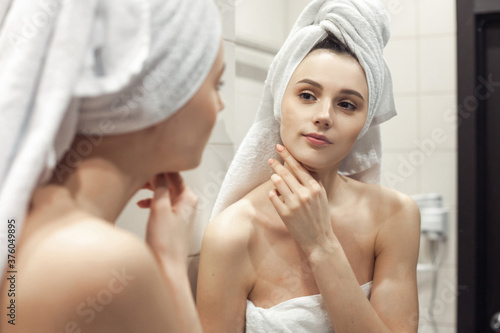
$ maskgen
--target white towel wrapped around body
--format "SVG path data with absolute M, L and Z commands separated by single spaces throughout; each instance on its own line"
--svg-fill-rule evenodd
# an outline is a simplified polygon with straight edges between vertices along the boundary
M 219 12 L 213 0 L 117 0 L 53 1 L 7 0 L 0 7 L 0 92 L 0 200 L 0 246 L 1 250 L 0 272 L 6 260 L 7 220 L 15 220 L 16 238 L 20 237 L 29 199 L 34 188 L 50 179 L 55 166 L 69 147 L 77 133 L 105 136 L 137 131 L 167 119 L 190 100 L 205 80 L 216 58 L 220 46 L 221 26 Z M 88 147 L 83 147 L 83 158 Z
M 389 20 L 383 5 L 377 0 L 313 0 L 302 12 L 285 42 L 271 64 L 265 84 L 262 101 L 253 124 L 237 151 L 224 180 L 212 213 L 212 218 L 253 189 L 270 178 L 272 172 L 267 163 L 268 158 L 280 159 L 274 148 L 276 143 L 281 143 L 280 133 L 281 105 L 285 90 L 292 75 L 297 67 L 315 45 L 331 33 L 353 51 L 365 72 L 369 90 L 369 103 L 367 120 L 351 152 L 341 163 L 339 173 L 356 177 L 362 181 L 378 183 L 380 176 L 381 150 L 380 131 L 378 125 L 396 115 L 393 94 L 391 74 L 383 57 L 383 49 L 387 43 L 390 35 Z

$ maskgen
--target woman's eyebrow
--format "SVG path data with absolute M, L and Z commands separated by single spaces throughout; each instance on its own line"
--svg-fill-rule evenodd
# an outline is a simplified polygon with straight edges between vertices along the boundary
M 323 86 L 317 82 L 310 79 L 304 79 L 302 80 L 297 82 L 297 84 L 302 83 L 310 84 L 311 85 L 321 90 L 323 90 Z
M 350 89 L 343 89 L 339 92 L 346 94 L 349 94 L 354 95 L 360 98 L 360 99 L 364 101 L 364 98 L 362 96 L 358 91 Z
M 323 90 L 323 86 L 319 83 L 310 79 L 305 79 L 298 81 L 297 84 L 302 83 L 309 84 L 321 90 Z M 364 99 L 360 93 L 358 91 L 350 89 L 343 89 L 339 92 L 345 94 L 349 94 L 354 95 L 358 97 L 362 100 L 364 101 Z

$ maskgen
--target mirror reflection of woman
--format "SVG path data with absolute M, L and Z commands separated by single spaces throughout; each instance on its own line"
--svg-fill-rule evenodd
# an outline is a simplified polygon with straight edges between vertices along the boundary
M 179 172 L 197 167 L 218 115 L 224 106 L 219 93 L 224 66 L 220 19 L 217 7 L 212 0 L 122 1 L 55 1 L 49 9 L 39 7 L 38 2 L 13 0 L 0 29 L 0 63 L 5 70 L 1 76 L 0 123 L 6 126 L 2 135 L 10 135 L 3 148 L 0 163 L 1 221 L 14 221 L 16 244 L 14 267 L 16 271 L 15 294 L 9 293 L 4 271 L 7 245 L 1 251 L 2 285 L 0 295 L 0 332 L 121 332 L 202 332 L 186 272 L 190 234 L 198 198 L 184 184 Z M 154 192 L 153 197 L 139 202 L 140 206 L 150 210 L 145 242 L 129 232 L 115 227 L 114 223 L 129 200 L 145 185 Z M 50 9 L 53 13 L 45 28 L 24 44 L 12 45 L 8 37 L 20 30 L 23 19 Z M 8 323 L 6 305 L 15 300 L 16 312 L 15 325 Z
M 283 92 L 279 130 L 280 143 L 269 145 L 280 157 L 259 161 L 273 170 L 272 176 L 218 214 L 209 224 L 203 239 L 198 284 L 197 307 L 206 332 L 366 332 L 416 332 L 418 319 L 416 272 L 420 233 L 418 208 L 410 197 L 379 185 L 362 182 L 341 174 L 342 162 L 354 150 L 370 115 L 370 68 L 363 69 L 358 54 L 329 32 L 307 54 L 293 71 Z M 304 12 L 338 9 L 337 3 L 354 9 L 370 1 L 314 1 Z M 382 8 L 372 0 L 370 8 Z M 238 177 L 238 172 L 230 169 L 231 176 Z M 388 24 L 385 15 L 380 14 L 384 24 Z M 284 47 L 293 39 L 294 29 Z

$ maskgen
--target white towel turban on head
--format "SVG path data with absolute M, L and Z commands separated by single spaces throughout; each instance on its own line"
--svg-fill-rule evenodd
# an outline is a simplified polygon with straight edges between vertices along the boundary
M 98 136 L 114 135 L 140 130 L 168 118 L 188 102 L 198 90 L 212 68 L 220 46 L 221 26 L 219 11 L 212 0 L 11 0 L 0 7 L 0 124 L 0 245 L 0 269 L 4 268 L 7 246 L 7 220 L 15 219 L 16 237 L 19 238 L 31 193 L 36 186 L 49 180 L 57 163 L 69 147 L 76 133 Z M 82 147 L 84 157 L 88 147 Z
M 378 125 L 396 115 L 393 94 L 391 74 L 383 58 L 383 50 L 390 36 L 389 20 L 384 7 L 378 0 L 314 0 L 302 12 L 285 42 L 271 64 L 265 84 L 262 100 L 255 121 L 238 149 L 224 180 L 212 213 L 212 218 L 233 203 L 240 199 L 252 189 L 269 179 L 272 173 L 267 163 L 268 158 L 280 159 L 274 148 L 276 144 L 281 142 L 280 134 L 281 104 L 285 90 L 292 75 L 297 67 L 315 45 L 331 33 L 352 50 L 365 72 L 369 91 L 369 103 L 367 120 L 351 152 L 341 163 L 339 173 L 352 176 L 366 182 L 379 182 L 380 174 L 381 150 L 380 133 Z

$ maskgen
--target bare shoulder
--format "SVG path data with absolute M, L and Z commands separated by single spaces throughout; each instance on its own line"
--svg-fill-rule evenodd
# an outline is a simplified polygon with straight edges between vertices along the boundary
M 227 246 L 232 249 L 247 247 L 255 238 L 256 234 L 262 225 L 262 222 L 268 220 L 269 215 L 275 212 L 268 198 L 268 189 L 272 186 L 270 182 L 266 182 L 254 189 L 242 198 L 224 210 L 219 214 L 209 223 L 205 233 L 204 239 L 211 240 L 218 243 L 222 246 Z
M 366 184 L 355 181 L 354 186 L 359 188 L 364 199 L 370 211 L 370 215 L 376 220 L 378 232 L 376 239 L 375 248 L 376 256 L 386 249 L 400 249 L 399 253 L 414 258 L 418 253 L 420 230 L 420 211 L 415 201 L 408 195 L 392 189 L 376 184 Z
M 354 180 L 349 180 L 349 182 L 354 189 L 360 196 L 370 209 L 371 213 L 375 214 L 380 222 L 384 222 L 396 220 L 414 221 L 412 223 L 419 221 L 420 214 L 418 206 L 412 198 L 408 195 L 392 189 L 376 184 L 370 184 L 364 183 Z
M 143 309 L 137 305 L 149 299 L 155 305 L 154 294 L 166 296 L 166 291 L 159 268 L 151 252 L 145 243 L 130 233 L 116 228 L 104 221 L 92 217 L 81 215 L 65 221 L 67 225 L 54 227 L 48 230 L 42 229 L 39 234 L 33 234 L 22 249 L 23 264 L 19 268 L 23 273 L 19 281 L 20 299 L 19 297 L 20 312 L 28 314 L 30 319 L 25 318 L 21 324 L 28 332 L 35 327 L 47 331 L 77 330 L 100 332 L 129 331 L 121 325 L 133 325 L 132 321 L 128 322 L 127 318 L 131 318 L 134 311 L 141 313 Z
M 215 217 L 207 226 L 203 239 L 204 245 L 215 247 L 222 252 L 230 251 L 232 254 L 236 255 L 246 248 L 251 239 L 254 229 L 253 221 L 255 217 L 255 213 L 253 207 L 247 199 L 242 199 L 228 207 Z

